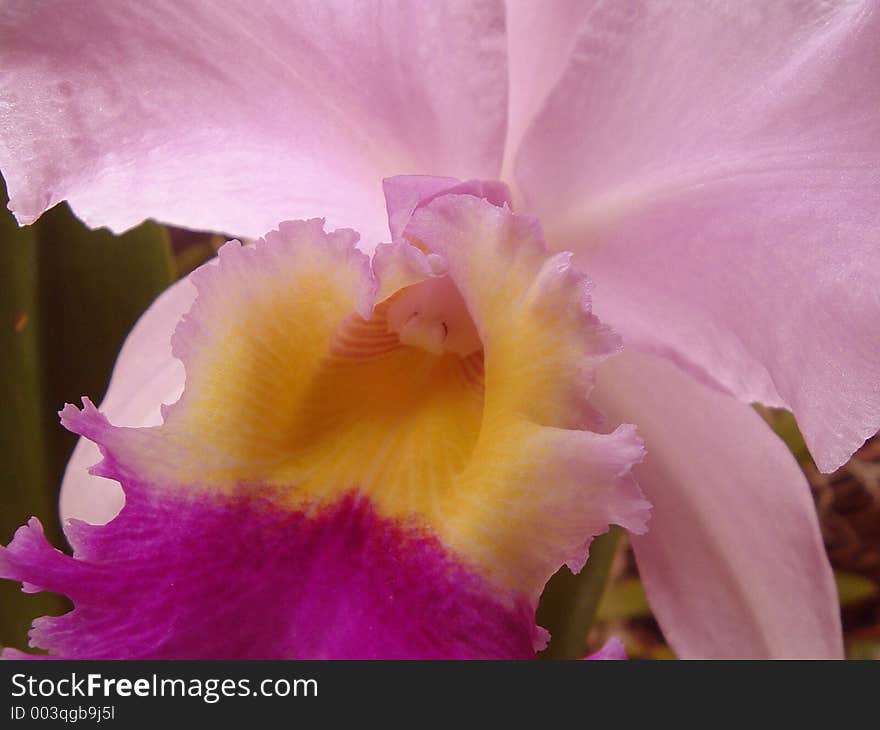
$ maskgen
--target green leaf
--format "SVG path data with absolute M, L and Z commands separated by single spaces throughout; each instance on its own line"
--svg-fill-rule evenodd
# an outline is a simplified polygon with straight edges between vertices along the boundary
M 224 236 L 186 231 L 177 231 L 173 241 L 176 278 L 182 278 L 190 273 L 195 269 L 216 256 L 219 248 L 228 239 Z
M 604 621 L 637 619 L 651 616 L 651 610 L 643 587 L 639 578 L 630 578 L 611 585 L 604 594 L 597 613 L 597 620 Z
M 46 457 L 48 446 L 44 425 L 45 404 L 40 343 L 41 315 L 39 307 L 38 267 L 38 245 L 33 229 L 19 229 L 11 216 L 4 212 L 0 217 L 0 264 L 2 275 L 0 290 L 0 396 L 3 406 L 0 410 L 0 542 L 6 544 L 22 521 L 34 513 L 45 520 L 50 529 L 54 523 L 55 501 L 51 487 L 50 466 Z M 16 583 L 0 580 L 0 645 L 21 644 L 34 615 L 57 612 L 64 607 L 57 597 L 45 595 L 25 598 Z M 5 203 L 5 191 L 0 197 Z
M 755 403 L 754 407 L 776 433 L 784 442 L 799 463 L 804 464 L 811 462 L 812 458 L 806 445 L 805 441 L 794 416 L 790 411 L 784 409 L 770 408 Z
M 867 660 L 876 661 L 880 660 L 880 639 L 874 638 L 860 638 L 848 640 L 846 647 L 846 658 L 853 660 Z
M 848 607 L 875 598 L 880 593 L 880 589 L 874 581 L 857 574 L 841 572 L 835 572 L 835 577 L 841 606 Z
M 0 543 L 7 544 L 15 529 L 33 515 L 40 519 L 50 540 L 60 547 L 64 545 L 57 514 L 58 492 L 63 471 L 77 438 L 61 427 L 56 412 L 67 402 L 78 402 L 82 394 L 101 401 L 118 351 L 131 326 L 157 295 L 173 281 L 173 262 L 165 228 L 148 223 L 122 236 L 87 229 L 64 205 L 54 208 L 32 227 L 19 228 L 9 213 L 0 211 L 0 344 L 0 397 L 4 406 L 0 411 Z M 26 630 L 34 616 L 66 611 L 68 602 L 50 594 L 23 595 L 15 583 L 0 580 L 0 645 L 26 646 Z M 5 190 L 0 190 L 0 201 L 5 202 Z
M 65 205 L 60 205 L 44 215 L 36 225 L 40 244 L 40 301 L 46 327 L 43 340 L 46 399 L 55 424 L 55 412 L 68 402 L 79 404 L 81 396 L 88 395 L 97 403 L 103 396 L 118 352 L 129 330 L 158 294 L 173 282 L 174 264 L 166 231 L 156 223 L 146 223 L 121 236 L 115 236 L 104 230 L 92 231 L 79 222 Z M 52 429 L 51 450 L 52 475 L 57 485 L 63 475 L 63 468 L 76 440 L 74 435 L 56 426 Z
M 612 525 L 609 532 L 594 539 L 590 546 L 590 557 L 582 571 L 575 575 L 565 566 L 553 576 L 546 586 L 537 611 L 537 623 L 551 631 L 551 643 L 541 654 L 541 658 L 552 659 L 580 659 L 586 655 L 588 635 L 608 580 L 610 569 L 623 529 Z

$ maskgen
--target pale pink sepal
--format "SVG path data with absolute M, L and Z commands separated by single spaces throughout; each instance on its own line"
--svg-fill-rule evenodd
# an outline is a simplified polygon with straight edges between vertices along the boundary
M 161 405 L 176 403 L 184 388 L 185 375 L 182 363 L 171 355 L 171 337 L 183 314 L 189 310 L 196 296 L 196 288 L 188 278 L 180 280 L 160 295 L 139 320 L 127 338 L 116 361 L 111 380 L 101 405 L 101 412 L 115 425 L 132 427 L 155 426 L 162 422 Z M 74 518 L 94 524 L 104 524 L 113 518 L 124 504 L 124 496 L 118 482 L 90 474 L 88 470 L 102 459 L 99 449 L 91 440 L 80 438 L 66 467 L 60 494 L 60 513 L 63 520 Z
M 650 1 L 581 5 L 573 49 L 546 103 L 525 134 L 516 159 L 516 183 L 524 201 L 520 208 L 541 217 L 552 246 L 579 251 L 582 266 L 595 281 L 594 310 L 633 346 L 667 356 L 698 377 L 743 399 L 793 409 L 818 466 L 827 471 L 838 466 L 880 426 L 880 86 L 880 8 L 876 1 L 778 3 L 755 0 L 687 4 Z
M 376 1 L 265 2 L 256 10 L 249 1 L 150 3 L 71 1 L 9 2 L 0 11 L 0 117 L 0 164 L 18 221 L 27 224 L 63 198 L 88 225 L 122 231 L 149 217 L 187 227 L 256 238 L 285 219 L 324 216 L 330 228 L 356 226 L 367 247 L 387 238 L 380 179 L 400 172 L 443 174 L 461 177 L 498 177 L 503 153 L 507 94 L 503 3 L 498 0 L 398 3 L 389 8 Z
M 624 660 L 628 659 L 623 642 L 618 637 L 611 637 L 599 650 L 584 658 L 587 660 Z
M 667 361 L 652 355 L 626 352 L 600 367 L 594 398 L 613 420 L 637 423 L 647 448 L 647 458 L 635 468 L 635 477 L 654 508 L 649 532 L 632 537 L 642 579 L 654 613 L 672 647 L 681 658 L 841 658 L 842 648 L 839 608 L 835 585 L 818 526 L 815 508 L 806 479 L 788 450 L 752 408 L 700 384 Z

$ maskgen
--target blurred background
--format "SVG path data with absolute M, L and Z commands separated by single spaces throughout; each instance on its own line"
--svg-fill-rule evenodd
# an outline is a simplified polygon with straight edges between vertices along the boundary
M 17 527 L 37 515 L 54 545 L 68 552 L 57 516 L 58 489 L 75 437 L 60 426 L 56 412 L 67 402 L 79 403 L 82 394 L 101 402 L 119 348 L 135 321 L 163 289 L 214 255 L 225 239 L 147 223 L 122 236 L 86 229 L 62 203 L 32 226 L 20 229 L 6 209 L 6 195 L 0 180 L 0 397 L 0 544 L 8 543 Z M 818 474 L 790 413 L 760 409 L 762 415 L 792 450 L 812 486 L 829 555 L 837 577 L 848 657 L 880 660 L 880 438 L 875 436 L 842 468 L 830 476 Z M 623 639 L 631 658 L 674 659 L 649 609 L 625 533 L 617 529 L 593 543 L 589 566 L 577 577 L 564 568 L 549 582 L 538 612 L 539 623 L 551 629 L 555 639 L 543 654 L 550 658 L 581 657 L 585 646 L 597 647 L 613 634 Z M 71 607 L 63 598 L 47 594 L 24 595 L 16 582 L 0 581 L 0 645 L 26 648 L 29 624 L 37 616 L 63 613 Z

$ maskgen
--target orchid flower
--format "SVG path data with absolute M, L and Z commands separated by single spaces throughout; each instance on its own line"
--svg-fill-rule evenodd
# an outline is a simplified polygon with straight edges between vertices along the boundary
M 325 217 L 329 229 L 353 225 L 361 233 L 360 250 L 373 255 L 374 293 L 350 307 L 365 323 L 408 281 L 389 271 L 410 270 L 389 254 L 400 246 L 446 268 L 458 297 L 435 281 L 445 268 L 417 284 L 430 301 L 462 302 L 485 350 L 485 410 L 493 399 L 493 376 L 504 393 L 517 392 L 532 424 L 571 430 L 579 440 L 607 436 L 606 450 L 575 449 L 558 462 L 543 452 L 540 477 L 527 498 L 485 502 L 488 512 L 511 509 L 519 539 L 509 534 L 490 550 L 515 552 L 494 562 L 476 548 L 475 498 L 438 503 L 454 511 L 443 518 L 413 495 L 412 514 L 427 515 L 432 556 L 467 555 L 460 584 L 491 586 L 498 627 L 531 608 L 537 583 L 555 559 L 578 564 L 600 520 L 640 530 L 642 523 L 613 511 L 622 494 L 636 497 L 616 480 L 636 461 L 634 437 L 625 424 L 637 425 L 647 456 L 632 467 L 653 508 L 649 531 L 632 537 L 647 595 L 668 641 L 681 657 L 834 657 L 842 654 L 834 586 L 805 477 L 750 403 L 789 408 L 795 413 L 817 466 L 832 471 L 880 427 L 880 13 L 877 2 L 8 2 L 0 11 L 0 165 L 8 185 L 10 206 L 22 225 L 32 222 L 48 207 L 65 198 L 88 225 L 122 231 L 146 219 L 255 239 L 287 219 Z M 216 270 L 170 288 L 145 314 L 123 348 L 99 416 L 92 407 L 64 413 L 67 425 L 98 441 L 106 453 L 99 474 L 86 472 L 98 459 L 95 447 L 83 439 L 67 467 L 61 514 L 95 523 L 108 522 L 104 533 L 76 522 L 67 527 L 84 556 L 114 533 L 136 554 L 141 540 L 158 545 L 186 539 L 186 507 L 203 491 L 221 500 L 245 499 L 229 485 L 245 474 L 276 505 L 272 441 L 265 410 L 298 401 L 278 383 L 296 353 L 261 360 L 253 338 L 280 336 L 282 317 L 263 289 L 279 288 L 268 269 L 277 265 L 288 277 L 310 276 L 289 256 L 319 259 L 322 245 L 335 252 L 336 268 L 367 265 L 339 241 L 348 234 L 320 234 L 315 224 L 289 224 L 250 249 L 227 249 Z M 603 360 L 612 336 L 587 317 L 577 332 L 566 329 L 572 309 L 560 303 L 557 325 L 545 323 L 538 348 L 521 329 L 522 303 L 553 266 L 535 260 L 533 283 L 498 249 L 498 231 L 527 227 L 520 214 L 537 216 L 550 252 L 572 251 L 574 266 L 593 280 L 592 312 L 620 336 L 625 352 Z M 585 485 L 599 474 L 607 502 L 568 543 L 566 526 L 518 510 L 537 510 L 570 458 L 582 468 Z M 233 519 L 216 506 L 215 527 L 234 541 L 204 542 L 225 560 L 250 539 L 269 544 L 292 525 L 256 502 L 254 520 Z M 411 538 L 398 531 L 401 512 L 338 500 L 339 510 L 307 519 L 374 521 L 394 533 L 394 545 Z M 515 215 L 497 206 L 499 187 L 464 185 L 436 176 L 389 183 L 387 220 L 379 180 L 405 173 L 507 182 Z M 227 577 L 223 564 L 195 560 L 202 542 L 161 559 L 175 568 L 211 571 L 212 581 Z M 387 323 L 409 346 L 435 355 L 441 337 L 429 327 Z M 540 379 L 508 392 L 520 368 L 555 360 Z M 274 584 L 281 558 L 255 564 L 250 580 Z M 401 453 L 397 465 L 421 463 L 428 483 L 438 483 L 441 466 Z M 505 455 L 511 476 L 529 451 L 516 439 Z M 123 634 L 107 613 L 94 617 L 105 637 Z M 467 462 L 495 468 L 485 440 Z M 21 533 L 16 544 L 46 551 L 34 529 Z M 302 619 L 326 620 L 315 604 L 302 604 Z M 504 356 L 492 370 L 493 337 L 502 337 Z M 328 599 L 335 618 L 357 607 Z M 192 484 L 175 502 L 169 484 Z M 353 551 L 369 550 L 355 526 Z M 319 305 L 285 299 L 291 311 Z M 45 552 L 47 577 L 61 570 Z M 193 387 L 212 405 L 200 411 Z M 476 227 L 462 245 L 465 219 Z
M 547 252 L 537 222 L 464 192 L 482 185 L 462 185 L 413 211 L 400 242 L 379 246 L 372 261 L 356 248 L 357 234 L 347 229 L 325 234 L 322 220 L 286 222 L 249 248 L 232 241 L 192 277 L 199 296 L 174 333 L 173 350 L 186 369 L 186 390 L 157 427 L 114 427 L 86 398 L 82 411 L 69 404 L 61 414 L 65 426 L 99 444 L 105 457 L 95 473 L 123 484 L 126 502 L 118 517 L 101 527 L 77 521 L 66 528 L 75 557 L 51 549 L 35 518 L 0 555 L 0 574 L 72 598 L 74 612 L 38 620 L 31 640 L 59 657 L 85 658 L 529 658 L 546 643 L 533 618 L 542 587 L 561 563 L 583 566 L 590 539 L 614 522 L 641 533 L 649 508 L 629 472 L 643 447 L 629 424 L 605 435 L 582 429 L 592 417 L 586 398 L 596 364 L 617 348 L 617 338 L 588 311 L 587 280 L 571 266 L 571 254 Z M 522 359 L 523 346 L 537 355 Z

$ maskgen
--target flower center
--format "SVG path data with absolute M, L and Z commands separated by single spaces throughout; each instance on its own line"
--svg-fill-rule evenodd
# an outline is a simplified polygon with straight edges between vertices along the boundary
M 407 288 L 395 297 L 389 306 L 387 314 L 388 330 L 397 334 L 401 343 L 438 355 L 448 352 L 465 357 L 481 349 L 482 344 L 472 318 L 458 289 L 447 275 L 427 280 Z

